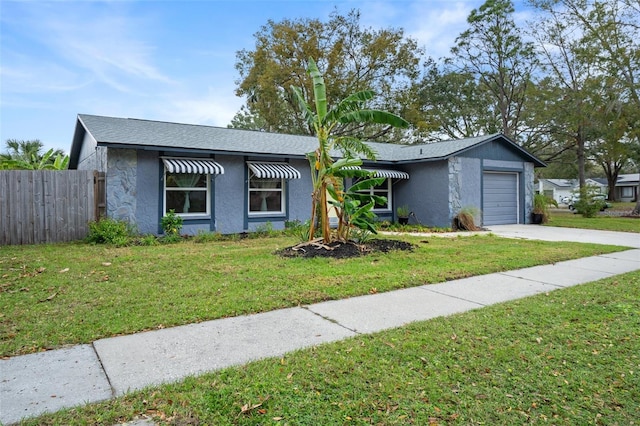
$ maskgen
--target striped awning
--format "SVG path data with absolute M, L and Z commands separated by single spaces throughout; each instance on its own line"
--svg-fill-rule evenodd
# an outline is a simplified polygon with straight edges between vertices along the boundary
M 395 179 L 409 179 L 409 174 L 405 172 L 396 170 L 384 169 L 366 169 L 371 172 L 374 172 L 376 177 L 381 177 Z
M 287 163 L 277 162 L 246 162 L 249 168 L 257 178 L 262 179 L 284 178 L 285 179 L 300 179 L 301 175 L 299 171 Z
M 373 173 L 375 177 L 381 177 L 395 179 L 409 179 L 409 174 L 405 172 L 396 170 L 384 169 L 375 169 L 365 168 L 366 171 Z M 345 169 L 361 169 L 361 166 L 349 166 Z
M 225 174 L 223 166 L 211 159 L 199 158 L 161 158 L 168 173 L 193 173 L 217 175 Z

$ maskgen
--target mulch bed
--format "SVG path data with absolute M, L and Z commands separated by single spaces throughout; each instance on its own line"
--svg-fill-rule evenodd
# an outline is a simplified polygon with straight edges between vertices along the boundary
M 381 252 L 386 253 L 393 250 L 402 250 L 413 251 L 414 246 L 410 243 L 398 240 L 388 239 L 373 239 L 362 244 L 358 244 L 354 242 L 333 242 L 327 245 L 319 244 L 310 244 L 300 245 L 285 248 L 275 253 L 283 257 L 300 257 L 304 258 L 325 257 L 340 259 L 358 257 L 377 252 Z

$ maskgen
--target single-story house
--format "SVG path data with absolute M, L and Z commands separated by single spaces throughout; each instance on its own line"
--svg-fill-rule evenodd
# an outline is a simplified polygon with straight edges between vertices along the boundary
M 620 174 L 618 177 L 615 188 L 615 199 L 625 202 L 634 202 L 638 201 L 638 187 L 640 179 L 640 173 L 636 173 L 634 174 Z
M 539 194 L 540 192 L 552 198 L 558 202 L 560 202 L 575 195 L 579 190 L 579 183 L 578 179 L 539 179 L 537 185 Z M 638 183 L 640 178 L 640 174 L 619 174 L 615 187 L 614 200 L 626 202 L 634 202 L 638 200 Z M 588 178 L 586 181 L 587 186 L 594 188 L 597 193 L 607 195 L 609 190 L 607 180 L 603 178 Z
M 538 192 L 544 194 L 559 203 L 576 195 L 579 191 L 579 179 L 538 179 Z M 606 179 L 589 178 L 585 180 L 587 186 L 594 188 L 597 193 L 604 194 L 608 194 L 608 188 Z
M 97 170 L 106 174 L 106 216 L 134 223 L 141 233 L 161 234 L 160 220 L 171 209 L 184 218 L 183 233 L 193 234 L 203 230 L 227 234 L 251 231 L 268 222 L 276 229 L 282 229 L 287 221 L 307 221 L 310 217 L 312 183 L 306 154 L 317 149 L 317 139 L 313 137 L 125 118 L 118 118 L 80 114 L 77 119 L 70 155 L 69 168 Z M 500 133 L 487 136 L 425 144 L 405 145 L 381 143 L 368 143 L 377 153 L 377 161 L 364 161 L 363 168 L 373 170 L 387 181 L 371 190 L 387 198 L 387 204 L 376 207 L 375 211 L 381 220 L 396 220 L 396 207 L 407 204 L 421 224 L 447 228 L 461 208 L 472 206 L 482 211 L 479 225 L 529 223 L 534 191 L 534 167 L 545 167 L 544 163 Z

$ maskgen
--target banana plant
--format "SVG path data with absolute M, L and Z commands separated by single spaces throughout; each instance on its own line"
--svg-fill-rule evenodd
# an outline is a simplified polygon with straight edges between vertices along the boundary
M 338 221 L 337 235 L 339 240 L 349 240 L 352 228 L 359 228 L 370 232 L 376 234 L 377 232 L 375 225 L 376 214 L 372 211 L 376 204 L 385 204 L 387 201 L 386 197 L 374 195 L 364 191 L 381 184 L 385 181 L 385 178 L 373 178 L 371 172 L 365 170 L 348 168 L 342 168 L 336 172 L 336 176 L 344 178 L 348 177 L 353 178 L 358 178 L 358 181 L 350 187 L 340 192 L 336 192 L 334 187 L 329 187 L 328 191 L 332 198 L 330 202 L 336 209 L 337 213 Z
M 308 124 L 314 131 L 318 139 L 318 149 L 306 155 L 310 165 L 313 189 L 309 238 L 312 239 L 315 233 L 315 225 L 317 221 L 321 228 L 323 243 L 330 243 L 332 239 L 328 210 L 328 194 L 339 197 L 344 193 L 343 178 L 345 169 L 354 169 L 363 163 L 359 156 L 363 156 L 369 159 L 375 159 L 375 153 L 367 144 L 352 136 L 332 137 L 332 131 L 337 124 L 360 123 L 375 123 L 404 128 L 410 124 L 398 115 L 383 111 L 364 108 L 365 103 L 374 97 L 374 93 L 368 90 L 357 92 L 347 97 L 330 109 L 328 104 L 324 79 L 312 57 L 308 59 L 307 72 L 312 80 L 315 111 L 305 99 L 301 88 L 292 86 L 292 91 L 302 113 Z M 336 161 L 332 158 L 332 152 L 337 149 L 344 157 Z M 340 203 L 345 201 L 335 200 L 338 204 L 338 216 L 342 215 Z M 345 235 L 338 235 L 341 240 Z

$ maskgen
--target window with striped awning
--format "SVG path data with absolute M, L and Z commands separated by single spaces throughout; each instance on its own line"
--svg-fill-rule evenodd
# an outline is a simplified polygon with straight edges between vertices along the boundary
M 163 157 L 162 160 L 168 173 L 177 173 L 181 174 L 185 173 L 192 174 L 202 174 L 219 175 L 224 174 L 224 167 L 212 159 L 204 158 L 177 158 Z
M 301 175 L 299 171 L 289 164 L 280 162 L 247 162 L 247 165 L 256 178 L 261 179 L 300 179 Z

